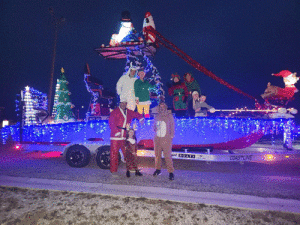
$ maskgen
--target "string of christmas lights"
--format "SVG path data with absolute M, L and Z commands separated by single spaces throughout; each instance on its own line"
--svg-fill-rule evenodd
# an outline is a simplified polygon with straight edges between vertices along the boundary
M 269 119 L 251 119 L 215 118 L 196 118 L 194 119 L 176 119 L 176 128 L 174 144 L 198 144 L 217 143 L 220 141 L 229 141 L 249 134 L 253 132 L 261 131 L 266 135 L 270 135 L 273 137 L 274 135 L 283 134 L 284 140 L 292 140 L 300 133 L 293 120 L 281 119 L 267 120 Z M 86 141 L 90 138 L 101 137 L 107 145 L 110 143 L 110 131 L 107 120 L 97 121 L 77 122 L 57 124 L 37 125 L 29 125 L 23 127 L 23 141 L 40 142 L 63 142 Z M 154 134 L 153 128 L 153 119 L 147 119 L 143 127 L 138 124 L 137 136 L 138 140 L 146 139 L 152 139 Z M 3 127 L 1 133 L 2 142 L 5 143 L 10 136 L 15 141 L 20 141 L 19 133 L 20 129 L 19 124 Z

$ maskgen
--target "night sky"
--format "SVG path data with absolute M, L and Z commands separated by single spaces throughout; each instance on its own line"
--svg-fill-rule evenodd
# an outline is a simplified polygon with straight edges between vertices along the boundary
M 2 0 L 0 4 L 1 22 L 1 88 L 0 107 L 5 107 L 4 118 L 9 119 L 15 119 L 15 103 L 16 95 L 26 86 L 30 86 L 42 92 L 48 93 L 50 79 L 54 37 L 54 27 L 49 9 L 51 6 L 57 19 L 64 17 L 66 21 L 59 26 L 55 67 L 53 94 L 57 78 L 60 76 L 60 68 L 64 67 L 71 94 L 71 100 L 77 110 L 83 106 L 86 110 L 91 98 L 87 91 L 83 80 L 85 63 L 89 64 L 92 75 L 102 80 L 107 91 L 115 92 L 115 84 L 124 71 L 125 60 L 106 60 L 97 54 L 94 49 L 99 47 L 103 44 L 108 45 L 112 34 L 117 32 L 122 10 L 130 11 L 133 24 L 137 31 L 141 31 L 145 13 L 149 11 L 153 16 L 156 28 L 161 34 L 206 68 L 221 78 L 245 92 L 259 99 L 269 82 L 280 87 L 285 87 L 282 78 L 270 75 L 285 69 L 300 73 L 300 0 L 237 0 L 181 1 L 177 0 L 167 1 L 118 1 L 114 0 L 104 1 L 82 1 Z M 157 67 L 164 84 L 170 81 L 171 74 L 176 72 L 182 76 L 186 72 L 192 72 L 199 83 L 202 91 L 207 95 L 207 103 L 218 109 L 228 109 L 245 107 L 254 108 L 254 101 L 220 84 L 192 67 L 176 55 L 164 47 L 159 47 L 152 63 Z M 292 104 L 300 111 L 298 91 Z M 300 90 L 300 81 L 296 86 Z

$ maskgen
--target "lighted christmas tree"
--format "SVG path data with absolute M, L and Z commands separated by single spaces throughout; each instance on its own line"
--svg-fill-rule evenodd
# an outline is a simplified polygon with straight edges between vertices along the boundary
M 22 111 L 22 124 L 25 125 L 29 125 L 42 124 L 44 119 L 46 118 L 48 114 L 46 113 L 47 109 L 47 95 L 44 93 L 38 91 L 31 87 L 27 86 L 26 86 L 24 90 L 21 91 L 21 99 L 17 100 L 16 99 L 17 109 L 16 111 Z M 23 101 L 24 105 L 23 103 L 22 109 L 18 108 L 20 107 L 20 101 Z
M 58 93 L 60 88 L 59 79 L 57 79 L 56 89 L 55 90 L 54 103 L 52 111 L 52 116 L 54 119 L 57 113 L 57 109 L 58 101 L 59 94 Z
M 71 94 L 68 89 L 68 80 L 67 82 L 65 75 L 64 70 L 65 69 L 61 68 L 61 75 L 60 79 L 57 79 L 55 98 L 53 109 L 53 114 L 55 123 L 75 122 L 75 117 L 71 109 L 75 106 L 71 103 L 70 96 Z

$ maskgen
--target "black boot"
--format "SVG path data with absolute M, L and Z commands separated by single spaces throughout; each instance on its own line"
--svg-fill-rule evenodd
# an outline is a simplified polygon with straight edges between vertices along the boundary
M 169 180 L 174 180 L 174 174 L 173 173 L 169 173 Z
M 157 168 L 153 174 L 153 176 L 156 176 L 161 174 L 161 170 L 157 170 Z
M 143 174 L 138 170 L 136 170 L 135 175 L 138 176 L 143 176 Z
M 126 175 L 129 179 L 130 175 L 130 171 L 127 171 L 126 174 Z

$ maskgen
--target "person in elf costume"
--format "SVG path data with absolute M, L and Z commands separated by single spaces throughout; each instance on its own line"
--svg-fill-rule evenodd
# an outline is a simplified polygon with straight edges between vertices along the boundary
M 193 98 L 192 94 L 195 90 L 199 95 L 200 97 L 201 93 L 201 92 L 199 84 L 194 78 L 190 72 L 188 72 L 184 74 L 184 81 L 187 88 L 189 92 L 188 98 L 187 101 L 188 106 L 187 115 L 189 117 L 194 117 L 195 113 L 193 109 L 193 108 L 190 103 L 191 103 Z
M 141 176 L 143 175 L 138 168 L 137 149 L 137 141 L 135 132 L 136 128 L 136 124 L 133 125 L 133 128 L 131 128 L 129 124 L 127 124 L 126 129 L 125 151 L 126 157 L 126 168 L 127 170 L 126 175 L 129 179 L 130 175 L 130 170 L 135 170 L 135 175 L 137 176 Z
M 191 96 L 191 95 L 193 91 L 197 91 L 199 94 L 200 96 L 201 94 L 201 92 L 199 84 L 194 78 L 190 72 L 188 72 L 184 74 L 184 81 L 187 88 L 190 96 Z
M 121 149 L 125 157 L 125 161 L 127 162 L 127 160 L 125 150 L 125 144 L 126 134 L 125 129 L 126 131 L 126 125 L 131 123 L 133 119 L 138 119 L 142 125 L 144 123 L 144 119 L 142 115 L 129 109 L 127 109 L 127 103 L 125 99 L 121 99 L 120 106 L 115 109 L 111 112 L 109 119 L 109 126 L 111 130 L 110 139 L 110 170 L 113 175 L 116 174 L 118 167 L 118 155 L 119 149 Z
M 178 74 L 172 74 L 172 76 L 171 80 L 173 81 L 171 86 L 168 90 L 168 94 L 173 97 L 173 109 L 175 113 L 176 117 L 181 117 L 185 116 L 187 105 L 186 101 L 189 94 L 188 90 L 184 82 L 181 82 L 180 77 Z
M 144 114 L 145 119 L 146 118 L 150 118 L 150 113 L 149 115 L 151 101 L 150 100 L 150 92 L 149 92 L 151 89 L 154 90 L 156 86 L 155 85 L 151 85 L 148 81 L 143 78 L 145 78 L 145 74 L 144 70 L 140 70 L 138 73 L 138 75 L 140 79 L 137 79 L 134 84 L 135 100 L 136 98 L 137 109 L 140 114 Z
M 132 66 L 132 62 L 130 65 L 130 67 L 126 73 L 127 74 L 122 75 L 119 79 L 116 86 L 117 93 L 120 97 L 120 99 L 122 99 L 126 101 L 127 103 L 127 108 L 133 111 L 135 110 L 136 106 L 135 96 L 134 89 L 134 84 L 137 79 L 136 77 L 137 67 Z

